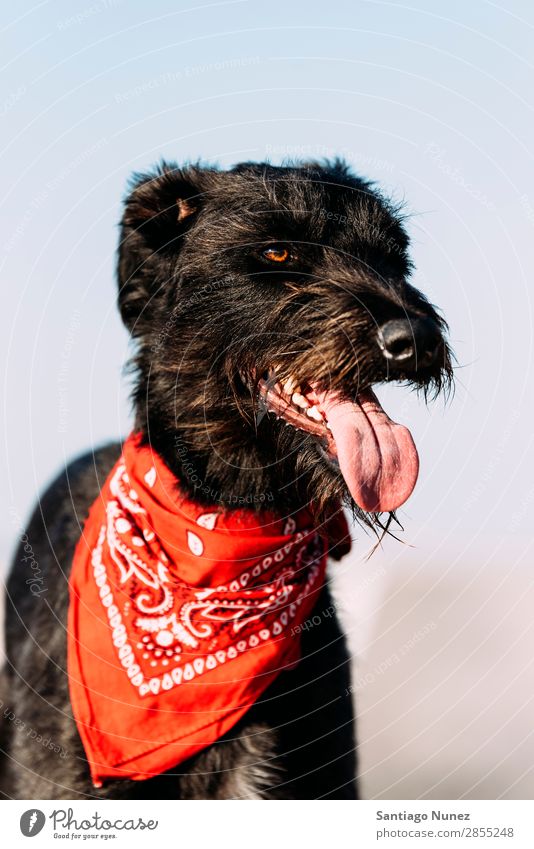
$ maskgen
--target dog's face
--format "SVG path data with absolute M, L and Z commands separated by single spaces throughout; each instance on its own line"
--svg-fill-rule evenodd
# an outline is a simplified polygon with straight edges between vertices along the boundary
M 138 342 L 136 402 L 137 424 L 175 472 L 186 490 L 203 501 L 260 505 L 274 493 L 277 504 L 310 501 L 322 505 L 332 497 L 349 496 L 362 511 L 373 513 L 393 511 L 409 496 L 417 476 L 417 454 L 408 431 L 389 420 L 371 390 L 374 383 L 398 379 L 439 391 L 452 378 L 449 351 L 443 336 L 444 322 L 420 292 L 409 284 L 408 240 L 398 211 L 367 183 L 353 176 L 341 162 L 283 168 L 245 163 L 226 173 L 212 169 L 163 166 L 156 174 L 139 177 L 125 205 L 119 263 L 120 307 L 124 320 Z

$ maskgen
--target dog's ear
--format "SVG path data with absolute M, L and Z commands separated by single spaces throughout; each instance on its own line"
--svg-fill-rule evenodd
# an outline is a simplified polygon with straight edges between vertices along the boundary
M 136 175 L 133 179 L 122 217 L 118 261 L 119 306 L 123 320 L 133 335 L 141 335 L 150 321 L 151 301 L 161 296 L 173 276 L 185 233 L 192 225 L 203 204 L 202 169 L 192 167 L 181 169 L 170 163 L 164 163 L 153 173 Z

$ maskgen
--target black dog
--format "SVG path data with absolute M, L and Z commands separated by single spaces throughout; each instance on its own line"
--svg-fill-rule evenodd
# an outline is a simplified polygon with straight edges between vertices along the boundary
M 396 436 L 369 391 L 373 383 L 395 379 L 435 392 L 449 385 L 452 372 L 443 319 L 408 281 L 411 267 L 401 213 L 369 183 L 352 175 L 342 162 L 282 167 L 244 163 L 225 173 L 214 168 L 162 166 L 156 173 L 138 177 L 125 204 L 119 255 L 119 307 L 136 343 L 135 426 L 175 474 L 188 497 L 202 504 L 262 511 L 266 505 L 288 514 L 310 503 L 319 522 L 342 500 L 357 517 L 378 530 L 387 528 L 389 512 L 411 492 L 417 471 L 407 435 Z M 28 593 L 20 548 L 7 587 L 7 659 L 3 683 L 3 737 L 2 792 L 8 798 L 355 798 L 355 747 L 347 649 L 335 616 L 320 616 L 320 624 L 302 633 L 302 662 L 279 678 L 225 738 L 173 770 L 146 781 L 109 781 L 101 791 L 93 788 L 70 707 L 66 671 L 66 626 L 69 569 L 81 526 L 121 449 L 113 444 L 73 462 L 43 496 L 29 524 L 26 536 L 47 585 L 46 595 Z M 330 426 L 328 411 L 332 397 L 374 407 L 374 421 L 386 427 L 386 437 L 359 430 L 361 458 L 344 425 Z M 317 611 L 333 610 L 327 588 L 317 603 Z M 372 467 L 351 471 L 351 451 L 363 467 L 373 450 Z

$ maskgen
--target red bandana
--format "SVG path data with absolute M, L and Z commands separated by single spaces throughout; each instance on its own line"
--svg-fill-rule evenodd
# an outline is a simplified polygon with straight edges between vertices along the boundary
M 279 673 L 299 660 L 299 627 L 312 611 L 324 582 L 327 543 L 326 534 L 317 532 L 306 509 L 286 519 L 264 512 L 260 518 L 251 510 L 221 512 L 221 508 L 205 509 L 179 495 L 174 476 L 150 447 L 140 445 L 139 437 L 131 435 L 92 508 L 75 552 L 71 575 L 68 635 L 68 671 L 72 707 L 96 787 L 105 776 L 142 780 L 173 767 L 218 740 L 238 721 Z M 341 510 L 328 527 L 328 537 L 348 551 L 348 529 Z

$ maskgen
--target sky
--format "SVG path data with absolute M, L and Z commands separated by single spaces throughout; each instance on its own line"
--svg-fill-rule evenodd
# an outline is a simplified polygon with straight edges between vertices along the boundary
M 453 560 L 469 571 L 482 559 L 529 567 L 531 511 L 534 501 L 532 426 L 532 269 L 534 234 L 534 187 L 532 145 L 534 8 L 528 2 L 364 2 L 294 3 L 251 0 L 212 3 L 107 1 L 18 3 L 4 15 L 0 107 L 0 238 L 3 464 L 1 501 L 0 562 L 6 561 L 39 490 L 77 453 L 128 433 L 132 421 L 123 366 L 131 350 L 114 303 L 117 226 L 129 175 L 164 158 L 182 162 L 200 159 L 226 167 L 238 161 L 343 155 L 358 174 L 376 180 L 386 193 L 405 201 L 416 269 L 413 281 L 444 311 L 458 363 L 455 398 L 428 406 L 404 389 L 389 387 L 378 392 L 391 416 L 411 427 L 421 456 L 421 476 L 414 494 L 400 514 L 405 528 L 404 540 L 418 549 L 422 561 L 438 566 Z
M 199 160 L 227 167 L 237 162 L 344 156 L 353 169 L 405 204 L 415 266 L 414 281 L 444 313 L 457 360 L 456 391 L 450 402 L 429 405 L 402 387 L 379 388 L 378 393 L 391 417 L 411 427 L 422 465 L 417 489 L 400 512 L 403 545 L 390 538 L 371 559 L 365 559 L 373 542 L 356 528 L 354 552 L 335 568 L 334 592 L 354 656 L 362 786 L 366 798 L 532 798 L 533 788 L 532 531 L 534 492 L 532 321 L 534 226 L 533 108 L 534 6 L 526 1 L 448 0 L 331 0 L 327 3 L 238 0 L 227 2 L 92 0 L 22 1 L 5 8 L 0 33 L 0 368 L 1 381 L 0 570 L 5 569 L 24 524 L 43 487 L 77 454 L 128 434 L 132 423 L 125 364 L 132 350 L 116 309 L 115 263 L 121 205 L 130 175 L 165 158 L 181 163 Z

